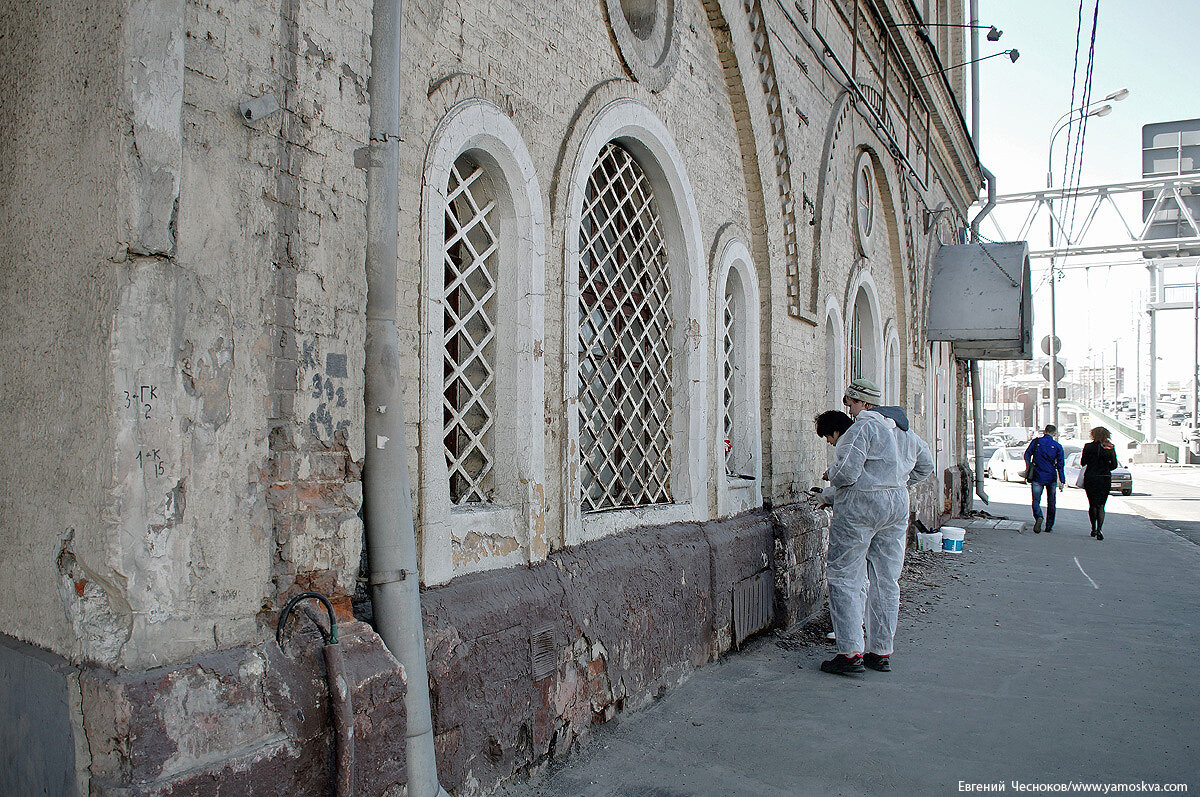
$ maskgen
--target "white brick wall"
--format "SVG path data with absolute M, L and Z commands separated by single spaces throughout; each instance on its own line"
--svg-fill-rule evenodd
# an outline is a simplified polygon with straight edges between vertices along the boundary
M 367 138 L 370 0 L 186 0 L 178 18 L 165 18 L 164 66 L 181 45 L 184 71 L 178 111 L 178 204 L 156 200 L 172 188 L 130 160 L 132 127 L 143 107 L 125 73 L 130 46 L 118 15 L 91 14 L 95 48 L 71 56 L 72 72 L 91 74 L 91 89 L 61 85 L 46 62 L 3 64 L 13 90 L 0 117 L 13 144 L 2 168 L 19 201 L 6 204 L 2 223 L 16 233 L 2 252 L 24 272 L 46 275 L 44 296 L 31 296 L 27 286 L 5 285 L 11 417 L 20 419 L 10 436 L 30 452 L 30 466 L 5 481 L 14 485 L 4 524 L 27 529 L 12 565 L 34 562 L 3 594 L 18 611 L 4 629 L 71 655 L 136 664 L 238 642 L 256 634 L 256 614 L 298 588 L 312 587 L 343 596 L 353 588 L 359 558 L 363 406 L 365 178 L 352 159 Z M 823 307 L 830 296 L 848 317 L 846 290 L 857 268 L 870 271 L 882 315 L 900 331 L 906 398 L 932 385 L 918 330 L 931 249 L 964 221 L 956 210 L 927 233 L 924 213 L 971 191 L 958 173 L 936 176 L 928 188 L 911 183 L 865 118 L 839 98 L 842 87 L 822 54 L 791 34 L 779 3 L 763 3 L 774 95 L 767 95 L 743 1 L 676 0 L 677 62 L 657 93 L 630 79 L 613 44 L 601 0 L 411 0 L 404 5 L 399 279 L 401 368 L 412 468 L 441 447 L 420 433 L 422 229 L 443 221 L 422 211 L 425 167 L 434 130 L 450 108 L 466 98 L 486 99 L 506 114 L 528 150 L 545 217 L 545 473 L 544 538 L 552 549 L 571 541 L 562 475 L 570 466 L 565 366 L 576 343 L 563 318 L 570 293 L 568 192 L 578 150 L 595 115 L 610 99 L 632 99 L 660 122 L 674 149 L 694 236 L 688 256 L 704 295 L 712 284 L 722 229 L 744 241 L 758 274 L 760 320 L 763 498 L 778 504 L 793 500 L 817 480 L 826 455 L 810 421 L 827 404 Z M 852 166 L 863 147 L 877 152 L 888 239 L 865 263 L 854 254 Z M 139 428 L 113 411 L 125 381 L 162 380 L 163 423 Z M 703 374 L 713 356 L 708 299 L 692 309 L 704 355 L 687 390 L 697 419 L 718 411 L 717 383 Z M 775 146 L 786 145 L 800 304 L 817 326 L 789 315 L 787 237 Z M 127 257 L 135 201 L 152 203 L 151 227 L 170 230 L 176 249 L 156 245 L 149 263 Z M 40 413 L 60 404 L 79 420 L 83 449 L 58 438 L 54 453 L 39 450 Z M 143 441 L 174 453 L 166 471 L 144 486 L 130 461 Z M 694 506 L 712 516 L 719 461 L 709 448 L 686 468 L 702 467 Z M 277 97 L 281 111 L 247 127 L 235 112 L 240 101 L 266 94 Z M 62 28 L 62 21 L 32 9 L 11 24 L 29 35 Z M 166 584 L 150 570 L 165 549 L 181 567 Z M 130 645 L 80 643 L 90 628 L 109 641 L 134 628 Z M 81 510 L 58 507 L 37 485 L 61 488 Z M 69 250 L 63 266 L 42 251 L 50 239 Z M 703 447 L 713 425 L 687 430 L 688 442 Z M 65 604 L 48 609 L 22 596 L 49 593 Z M 79 374 L 79 384 L 63 388 L 48 372 Z M 66 107 L 97 109 L 81 126 Z M 107 462 L 88 487 L 73 481 Z M 71 218 L 71 230 L 56 230 L 46 219 Z M 71 349 L 62 338 L 103 342 Z M 916 427 L 929 434 L 928 403 Z M 128 0 L 126 8 L 171 6 Z M 146 593 L 130 601 L 128 590 L 147 585 Z

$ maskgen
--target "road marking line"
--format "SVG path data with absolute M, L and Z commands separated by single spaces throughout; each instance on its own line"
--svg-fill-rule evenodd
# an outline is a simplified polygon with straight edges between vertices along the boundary
M 1076 564 L 1080 571 L 1088 580 L 1097 591 L 1099 588 L 1095 581 L 1085 572 L 1079 562 L 1077 557 L 1074 557 L 1075 564 Z

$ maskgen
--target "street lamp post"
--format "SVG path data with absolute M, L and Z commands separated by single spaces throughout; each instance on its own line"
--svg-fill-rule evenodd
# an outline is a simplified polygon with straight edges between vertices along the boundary
M 1200 454 L 1200 267 L 1195 267 L 1194 272 L 1193 315 L 1193 349 L 1194 353 L 1193 366 L 1192 405 L 1191 424 L 1192 428 L 1191 439 L 1193 454 Z
M 1093 103 L 1069 110 L 1055 123 L 1049 140 L 1047 170 L 1047 189 L 1053 188 L 1053 161 L 1052 156 L 1055 137 L 1072 121 L 1076 114 L 1082 119 L 1091 116 L 1104 116 L 1112 112 L 1113 106 L 1109 103 L 1123 100 L 1129 95 L 1128 89 L 1122 88 Z M 1050 340 L 1050 422 L 1057 427 L 1059 422 L 1058 399 L 1058 351 L 1056 331 L 1056 308 L 1055 285 L 1057 278 L 1055 268 L 1055 259 L 1052 253 L 1050 259 L 1050 317 L 1051 321 Z M 1049 244 L 1052 252 L 1055 246 L 1054 233 L 1055 220 L 1053 200 L 1048 198 L 1049 210 Z

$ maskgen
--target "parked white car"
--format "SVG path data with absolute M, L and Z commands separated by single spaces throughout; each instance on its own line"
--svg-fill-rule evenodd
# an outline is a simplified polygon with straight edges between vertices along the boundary
M 1006 481 L 1023 481 L 1023 475 L 1026 465 L 1023 458 L 1024 446 L 1012 446 L 1008 447 L 1001 447 L 995 450 L 985 466 L 984 477 Z

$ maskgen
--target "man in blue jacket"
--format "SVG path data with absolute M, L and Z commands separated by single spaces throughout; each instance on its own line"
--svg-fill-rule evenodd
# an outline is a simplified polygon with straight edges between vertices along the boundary
M 1024 451 L 1024 459 L 1027 465 L 1027 481 L 1031 484 L 1032 498 L 1032 511 L 1034 519 L 1034 533 L 1040 533 L 1043 529 L 1043 515 L 1041 507 L 1041 499 L 1044 490 L 1047 496 L 1047 506 L 1044 529 L 1048 534 L 1052 531 L 1055 519 L 1056 505 L 1056 492 L 1061 491 L 1065 485 L 1064 462 L 1064 449 L 1054 438 L 1057 431 L 1056 426 L 1047 424 L 1042 435 L 1033 439 Z M 1054 486 L 1057 481 L 1057 491 Z

